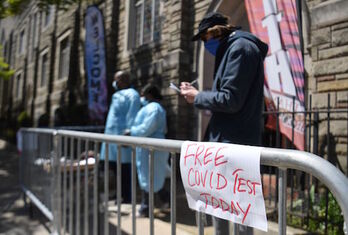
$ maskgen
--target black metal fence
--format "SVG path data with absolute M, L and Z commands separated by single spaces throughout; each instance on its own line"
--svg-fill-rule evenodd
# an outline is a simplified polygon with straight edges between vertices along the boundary
M 336 108 L 334 109 L 330 107 L 330 94 L 327 95 L 327 104 L 325 109 L 312 108 L 312 97 L 309 95 L 308 104 L 304 112 L 285 112 L 279 110 L 279 101 L 275 111 L 271 112 L 264 112 L 265 124 L 272 114 L 276 121 L 275 130 L 264 129 L 263 138 L 263 146 L 268 147 L 295 149 L 294 143 L 294 130 L 295 126 L 294 122 L 296 115 L 302 115 L 305 121 L 304 131 L 305 141 L 305 151 L 311 152 L 315 154 L 323 157 L 329 161 L 345 174 L 348 176 L 348 108 Z M 339 207 L 328 190 L 324 187 L 312 176 L 296 170 L 288 170 L 288 218 L 288 224 L 313 232 L 321 234 L 343 234 L 343 224 L 344 220 Z M 278 173 L 276 169 L 272 167 L 263 167 L 261 170 L 264 189 L 264 196 L 269 217 L 277 217 L 278 179 Z M 290 139 L 281 134 L 279 126 L 279 120 L 282 115 L 287 115 L 292 117 L 292 134 Z

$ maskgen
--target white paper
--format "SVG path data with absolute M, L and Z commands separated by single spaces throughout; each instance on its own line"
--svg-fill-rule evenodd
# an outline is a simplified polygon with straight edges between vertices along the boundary
M 180 169 L 182 178 L 188 202 L 190 208 L 199 211 L 237 223 L 253 227 L 267 232 L 267 222 L 266 213 L 262 189 L 260 171 L 260 156 L 261 148 L 256 147 L 209 142 L 197 142 L 185 141 L 181 148 Z
M 179 93 L 181 93 L 181 90 L 175 85 L 171 82 L 169 88 L 170 88 L 178 92 Z

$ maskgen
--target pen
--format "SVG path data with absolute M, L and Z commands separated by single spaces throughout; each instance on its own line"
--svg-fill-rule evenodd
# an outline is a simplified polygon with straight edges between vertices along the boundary
M 179 94 L 181 91 L 181 90 L 171 82 L 170 81 L 170 86 L 168 87 L 177 91 Z
M 190 82 L 190 85 L 192 85 L 196 83 L 197 83 L 198 79 L 193 80 L 195 81 Z

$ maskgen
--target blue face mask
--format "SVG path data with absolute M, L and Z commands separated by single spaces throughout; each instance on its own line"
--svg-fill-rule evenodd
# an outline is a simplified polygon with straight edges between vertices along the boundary
M 218 47 L 220 43 L 218 39 L 210 38 L 212 39 L 207 40 L 209 41 L 204 42 L 204 45 L 207 50 L 214 56 L 216 56 L 216 54 Z
M 113 81 L 112 86 L 115 90 L 118 90 L 117 81 Z
M 142 105 L 142 106 L 146 106 L 149 102 L 145 97 L 141 97 L 140 100 L 140 101 Z

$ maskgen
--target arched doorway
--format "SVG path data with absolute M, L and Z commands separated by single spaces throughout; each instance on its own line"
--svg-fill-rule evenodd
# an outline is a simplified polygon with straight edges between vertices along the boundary
M 244 0 L 214 0 L 211 4 L 207 12 L 216 11 L 228 16 L 229 16 L 229 23 L 232 25 L 241 26 L 244 31 L 249 31 L 249 24 L 246 10 Z M 214 62 L 214 57 L 209 53 L 204 50 L 204 46 L 201 42 L 198 55 L 199 58 L 195 61 L 198 61 L 198 72 L 199 86 L 200 90 L 209 90 L 211 87 L 213 82 Z M 204 110 L 199 112 L 198 121 L 198 140 L 202 140 L 207 127 L 208 123 L 210 119 L 210 112 Z

